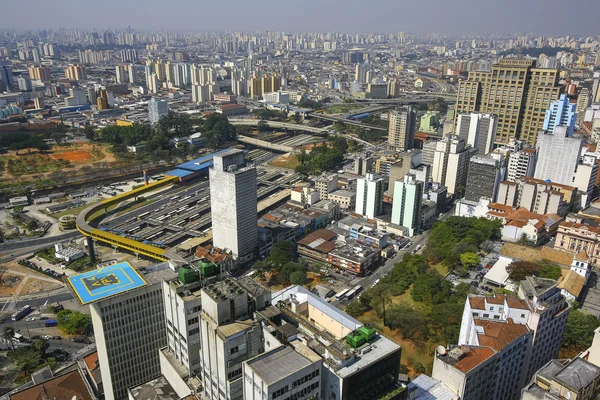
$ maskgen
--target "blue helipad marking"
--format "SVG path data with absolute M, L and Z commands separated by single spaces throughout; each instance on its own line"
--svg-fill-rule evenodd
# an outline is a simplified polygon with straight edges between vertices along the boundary
M 131 290 L 140 287 L 145 286 L 147 283 L 131 265 L 127 262 L 121 263 L 87 272 L 69 277 L 69 282 L 77 295 L 82 304 L 87 304 Z

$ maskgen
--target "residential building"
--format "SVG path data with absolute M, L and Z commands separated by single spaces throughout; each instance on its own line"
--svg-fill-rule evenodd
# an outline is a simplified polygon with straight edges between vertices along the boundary
M 528 177 L 523 177 L 514 182 L 505 181 L 500 184 L 496 201 L 498 203 L 517 208 L 524 208 L 529 211 L 539 214 L 557 214 L 564 217 L 567 214 L 569 206 L 575 199 L 576 189 L 575 187 Z
M 395 181 L 393 189 L 394 192 L 391 221 L 394 224 L 405 227 L 408 231 L 408 236 L 412 237 L 420 229 L 421 223 L 421 205 L 423 201 L 423 191 L 424 183 L 417 180 L 414 175 L 407 174 L 403 180 Z
M 28 69 L 30 77 L 33 80 L 39 80 L 45 82 L 52 80 L 51 79 L 51 71 L 49 67 L 45 66 L 30 66 Z
M 529 384 L 523 389 L 521 400 L 557 400 L 566 399 L 589 400 L 597 399 L 600 394 L 600 368 L 597 366 L 579 357 L 562 360 L 555 359 L 550 361 L 537 371 Z
M 413 109 L 409 106 L 396 110 L 390 111 L 389 116 L 388 145 L 399 151 L 406 151 L 413 148 L 413 143 L 414 139 L 416 114 Z
M 338 188 L 338 174 L 333 174 L 325 173 L 320 176 L 314 180 L 315 188 L 318 192 L 321 200 L 328 200 L 329 194 Z
M 388 192 L 393 199 L 393 186 L 395 181 L 403 179 L 405 175 L 411 173 L 411 170 L 416 169 L 423 165 L 422 162 L 422 151 L 417 149 L 412 149 L 396 155 L 396 162 L 390 165 L 389 172 L 389 184 L 392 189 Z M 430 178 L 428 175 L 427 183 Z M 430 172 L 429 168 L 426 172 Z
M 357 179 L 356 206 L 355 211 L 356 213 L 371 219 L 382 213 L 383 207 L 384 179 L 372 174 L 366 174 L 366 176 Z
M 143 277 L 127 263 L 120 263 L 112 266 L 94 270 L 70 277 L 69 280 L 82 303 L 90 303 L 90 312 L 94 330 L 94 334 L 105 397 L 108 400 L 119 400 L 127 398 L 127 389 L 160 376 L 159 349 L 167 345 L 167 336 L 162 281 L 172 279 L 177 276 L 167 262 L 144 268 Z M 130 282 L 124 286 L 121 281 Z
M 548 132 L 554 134 L 556 127 L 563 126 L 567 128 L 566 136 L 573 136 L 577 116 L 576 112 L 577 104 L 571 101 L 566 94 L 562 94 L 559 99 L 552 101 L 546 112 L 543 126 L 543 130 Z
M 466 144 L 476 149 L 478 155 L 486 155 L 492 151 L 494 147 L 496 133 L 498 120 L 495 115 L 480 113 L 471 113 L 469 114 L 462 114 L 458 115 L 457 125 L 455 133 L 460 138 L 464 140 Z
M 476 112 L 488 113 L 498 116 L 498 128 L 496 134 L 496 143 L 508 143 L 510 139 L 518 138 L 525 141 L 534 146 L 536 142 L 538 132 L 542 129 L 546 111 L 550 106 L 551 102 L 558 99 L 563 89 L 558 83 L 559 75 L 557 69 L 537 68 L 535 59 L 502 58 L 492 67 L 491 71 L 470 71 L 467 79 L 459 83 L 456 106 L 456 114 L 460 114 Z
M 432 134 L 437 134 L 439 126 L 439 113 L 432 111 L 426 111 L 424 115 L 421 116 L 419 126 L 419 131 Z
M 167 100 L 163 99 L 151 98 L 148 102 L 148 106 L 149 120 L 152 125 L 156 124 L 162 117 L 168 115 L 169 111 L 169 106 Z
M 479 201 L 480 198 L 484 197 L 494 201 L 502 178 L 502 162 L 490 156 L 480 155 L 476 155 L 470 158 L 464 198 L 470 201 Z
M 517 181 L 520 177 L 533 177 L 535 172 L 536 158 L 536 151 L 532 148 L 525 148 L 515 152 L 510 152 L 508 160 L 507 176 L 506 179 L 513 182 Z
M 582 193 L 581 204 L 582 207 L 586 207 L 591 203 L 598 175 L 598 159 L 596 154 L 585 153 L 580 159 L 577 165 L 573 178 L 572 185 L 578 189 Z
M 328 194 L 328 200 L 332 201 L 339 205 L 340 209 L 346 212 L 349 210 L 354 210 L 355 208 L 356 196 L 356 192 L 346 190 L 338 189 Z
M 432 168 L 432 181 L 443 184 L 447 189 L 449 194 L 460 195 L 465 189 L 470 158 L 478 151 L 476 149 L 466 145 L 464 140 L 456 136 L 449 136 L 436 143 L 436 148 Z
M 373 270 L 380 259 L 380 252 L 372 247 L 358 243 L 349 243 L 347 245 L 333 249 L 327 255 L 327 262 L 338 271 L 348 272 L 359 277 L 365 275 L 367 271 Z
M 209 171 L 211 198 L 211 208 L 213 240 L 214 246 L 222 249 L 231 251 L 234 258 L 238 258 L 242 261 L 252 258 L 258 244 L 257 213 L 257 182 L 256 167 L 246 164 L 243 150 L 231 149 L 213 156 L 213 166 Z
M 69 64 L 65 70 L 64 69 L 65 77 L 66 78 L 73 81 L 85 80 L 87 77 L 86 68 L 84 65 L 78 64 Z
M 1 66 L 0 67 L 0 82 L 4 84 L 4 87 L 9 90 L 13 88 L 14 82 L 13 72 L 11 67 L 7 65 L 3 65 Z
M 116 82 L 119 83 L 129 83 L 128 70 L 128 65 L 122 64 L 120 64 L 115 67 L 116 69 Z
M 544 132 L 539 135 L 536 143 L 537 157 L 537 162 L 534 177 L 537 179 L 546 180 L 570 186 L 573 182 L 573 176 L 578 164 L 583 144 L 583 138 L 568 136 L 568 128 L 564 126 L 556 126 L 554 135 L 548 132 Z

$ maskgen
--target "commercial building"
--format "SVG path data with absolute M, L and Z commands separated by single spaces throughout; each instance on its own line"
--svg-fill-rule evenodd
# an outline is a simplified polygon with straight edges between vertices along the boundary
M 213 157 L 213 166 L 209 171 L 211 198 L 211 207 L 213 242 L 214 246 L 231 252 L 235 259 L 239 258 L 242 262 L 253 257 L 258 244 L 257 213 L 257 182 L 256 167 L 246 164 L 243 150 L 232 149 L 218 154 Z
M 126 262 L 68 277 L 69 282 L 82 304 L 89 304 L 105 396 L 106 400 L 118 400 L 127 398 L 127 389 L 160 376 L 159 349 L 167 345 L 165 314 L 162 281 L 174 279 L 177 275 L 167 263 L 159 264 L 141 269 L 141 275 Z
M 338 174 L 333 174 L 325 173 L 320 176 L 314 180 L 315 188 L 318 192 L 321 200 L 329 200 L 329 193 L 335 191 L 338 187 Z
M 417 149 L 412 149 L 396 155 L 394 164 L 393 162 L 389 167 L 389 184 L 392 189 L 389 194 L 393 198 L 393 186 L 395 181 L 403 179 L 405 175 L 409 174 L 413 170 L 422 166 L 422 151 Z M 429 181 L 430 177 L 429 175 L 427 181 Z
M 577 167 L 583 144 L 583 139 L 571 136 L 568 136 L 568 128 L 564 126 L 557 126 L 553 134 L 549 132 L 543 132 L 538 136 L 536 145 L 537 155 L 537 161 L 534 178 L 550 181 L 570 186 L 573 182 L 573 176 Z
M 569 205 L 575 200 L 576 188 L 571 186 L 556 183 L 527 177 L 522 177 L 515 182 L 505 181 L 500 184 L 496 201 L 498 203 L 517 208 L 524 208 L 528 211 L 540 214 L 557 214 L 564 217 L 568 211 Z
M 497 117 L 491 114 L 477 113 L 471 113 L 469 114 L 462 114 L 458 116 L 456 134 L 469 145 L 477 150 L 477 154 L 482 155 L 486 155 L 492 151 L 494 147 L 497 125 Z
M 395 181 L 393 187 L 394 195 L 393 200 L 391 222 L 394 224 L 405 227 L 408 231 L 409 236 L 413 236 L 420 228 L 421 224 L 421 205 L 423 201 L 423 191 L 424 183 L 417 180 L 414 175 L 407 174 L 403 180 Z
M 536 151 L 532 148 L 525 148 L 515 152 L 509 152 L 509 154 L 506 180 L 514 182 L 522 177 L 533 177 L 535 172 L 536 160 Z
M 544 121 L 543 130 L 554 134 L 556 127 L 561 126 L 567 127 L 567 136 L 573 136 L 575 125 L 577 118 L 576 110 L 577 104 L 572 102 L 567 96 L 566 94 L 562 94 L 558 100 L 552 101 L 546 113 Z
M 416 114 L 409 105 L 408 107 L 390 111 L 389 116 L 388 145 L 398 151 L 406 151 L 413 148 L 415 128 Z
M 344 190 L 340 189 L 329 193 L 328 196 L 328 200 L 332 201 L 339 205 L 340 209 L 345 212 L 349 210 L 354 210 L 355 208 L 356 197 L 356 193 L 352 191 Z
M 366 176 L 357 179 L 356 206 L 355 211 L 356 213 L 371 219 L 382 213 L 383 207 L 384 179 L 371 174 L 366 174 Z
M 432 111 L 426 111 L 424 115 L 421 116 L 419 124 L 419 131 L 432 134 L 437 134 L 439 126 L 439 113 Z
M 491 114 L 498 116 L 498 127 L 496 135 L 496 143 L 508 143 L 510 139 L 518 138 L 525 141 L 532 145 L 536 143 L 538 133 L 543 127 L 546 110 L 550 107 L 550 103 L 559 98 L 563 87 L 558 84 L 559 75 L 557 69 L 536 68 L 536 61 L 528 59 L 504 58 L 494 65 L 491 71 L 470 71 L 467 80 L 461 81 L 458 88 L 456 107 L 456 114 L 479 112 Z
M 169 111 L 169 106 L 167 100 L 163 99 L 151 98 L 148 102 L 148 108 L 149 120 L 151 124 L 155 124 L 164 116 L 168 115 Z
M 503 176 L 502 161 L 489 156 L 481 155 L 475 155 L 470 159 L 464 198 L 470 201 L 478 201 L 482 198 L 487 198 L 494 202 L 501 180 Z
M 476 154 L 477 150 L 471 146 L 467 146 L 464 140 L 456 136 L 449 136 L 436 143 L 436 148 L 432 168 L 432 181 L 442 184 L 447 187 L 449 194 L 458 195 L 464 190 L 466 184 L 469 162 L 472 156 Z
M 357 276 L 363 276 L 368 271 L 374 269 L 380 258 L 380 252 L 372 247 L 358 243 L 352 242 L 344 246 L 335 248 L 327 254 L 327 261 L 331 266 L 340 271 L 348 272 Z

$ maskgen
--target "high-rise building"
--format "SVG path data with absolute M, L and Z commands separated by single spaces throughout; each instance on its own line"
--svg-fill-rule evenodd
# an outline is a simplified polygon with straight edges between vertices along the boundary
M 383 212 L 384 179 L 369 173 L 362 177 L 357 179 L 356 207 L 355 212 L 367 218 L 371 219 Z
M 12 89 L 13 85 L 14 85 L 14 81 L 12 69 L 11 67 L 5 65 L 1 65 L 3 66 L 0 66 L 0 80 L 8 90 Z
M 28 70 L 29 70 L 30 78 L 33 80 L 50 81 L 51 79 L 51 72 L 49 67 L 45 66 L 30 66 Z
M 367 83 L 367 73 L 370 69 L 368 64 L 366 64 L 360 63 L 356 65 L 355 70 L 355 80 L 360 83 L 362 84 Z
M 494 202 L 502 177 L 502 159 L 496 159 L 490 156 L 480 155 L 476 155 L 470 158 L 464 198 L 469 201 L 477 202 L 482 198 L 486 198 Z
M 196 103 L 203 103 L 207 102 L 211 100 L 210 91 L 210 85 L 192 85 L 192 101 Z
M 165 314 L 163 298 L 162 281 L 176 278 L 176 274 L 167 263 L 146 267 L 142 276 L 127 263 L 122 263 L 94 270 L 70 277 L 69 281 L 83 304 L 90 304 L 90 310 L 105 396 L 106 400 L 119 400 L 127 398 L 127 389 L 160 376 L 159 350 L 167 345 Z
M 575 187 L 538 179 L 527 177 L 521 177 L 514 182 L 508 181 L 502 182 L 499 186 L 496 202 L 502 204 L 518 208 L 524 208 L 528 211 L 538 214 L 556 214 L 560 216 L 565 216 L 571 203 L 572 203 L 577 190 Z
M 17 85 L 20 91 L 31 91 L 32 89 L 32 84 L 31 79 L 25 76 L 21 76 L 17 78 Z
M 97 97 L 97 109 L 100 110 L 105 110 L 110 108 L 109 99 L 109 93 L 105 90 L 100 90 Z
M 130 84 L 136 84 L 137 82 L 137 78 L 136 69 L 134 64 L 128 64 L 127 67 L 127 72 Z
M 470 158 L 477 153 L 476 149 L 466 145 L 464 140 L 456 136 L 449 136 L 437 142 L 432 168 L 432 182 L 440 183 L 447 187 L 449 194 L 461 195 L 464 191 L 467 179 L 467 175 Z
M 169 107 L 168 103 L 166 99 L 161 99 L 151 98 L 148 102 L 148 106 L 149 120 L 151 124 L 155 124 L 164 116 L 168 115 L 169 111 Z
M 532 60 L 511 58 L 504 58 L 492 67 L 492 71 L 471 71 L 467 80 L 460 82 L 457 95 L 456 110 L 457 114 L 479 112 L 492 114 L 498 117 L 498 126 L 496 136 L 496 143 L 508 143 L 510 139 L 521 139 L 532 145 L 535 144 L 538 132 L 542 129 L 546 111 L 550 106 L 551 101 L 558 100 L 563 87 L 558 84 L 558 69 L 552 69 L 536 68 L 536 62 Z
M 408 107 L 404 107 L 398 110 L 392 110 L 389 115 L 388 144 L 393 147 L 398 151 L 405 151 L 413 148 L 416 118 L 416 114 L 410 106 Z
M 543 130 L 554 134 L 556 127 L 561 126 L 567 127 L 567 136 L 573 136 L 575 125 L 577 117 L 576 112 L 577 104 L 570 101 L 566 94 L 562 94 L 559 99 L 552 102 L 546 112 L 543 126 Z
M 573 175 L 578 164 L 584 139 L 575 137 L 568 136 L 569 128 L 564 126 L 557 126 L 554 134 L 547 132 L 543 132 L 538 136 L 536 145 L 537 155 L 537 163 L 534 177 L 541 180 L 550 180 L 554 182 L 566 185 L 571 185 L 573 181 Z
M 584 116 L 587 109 L 590 103 L 590 89 L 586 88 L 581 88 L 578 94 L 576 106 L 576 110 L 577 120 L 581 122 L 584 120 Z
M 161 84 L 156 73 L 150 73 L 152 74 L 146 76 L 147 86 L 149 92 L 152 93 L 156 93 L 160 90 Z
M 87 78 L 86 68 L 84 65 L 78 64 L 69 64 L 65 70 L 65 76 L 67 79 L 76 81 L 83 80 Z
M 119 83 L 128 83 L 129 79 L 127 75 L 128 71 L 128 66 L 123 64 L 120 64 L 116 66 L 116 82 Z
M 421 206 L 423 199 L 423 193 L 424 183 L 417 180 L 414 175 L 406 174 L 403 180 L 398 180 L 393 183 L 393 189 L 394 193 L 393 200 L 391 221 L 392 223 L 403 227 L 407 229 L 410 238 L 420 229 L 421 221 Z
M 515 152 L 511 152 L 509 156 L 506 180 L 514 182 L 521 177 L 533 177 L 535 172 L 536 156 L 536 151 L 532 148 L 525 148 Z
M 456 129 L 456 133 L 461 139 L 465 140 L 466 144 L 470 145 L 477 150 L 477 154 L 482 155 L 488 154 L 492 151 L 494 146 L 497 127 L 497 117 L 491 114 L 477 113 L 471 113 L 469 114 L 463 114 L 459 115 Z
M 244 261 L 253 257 L 258 243 L 257 212 L 257 182 L 256 167 L 246 164 L 243 150 L 232 149 L 216 154 L 213 158 L 214 162 L 213 166 L 209 171 L 211 195 L 211 207 L 213 242 L 214 246 L 221 249 L 231 251 L 234 258 Z
M 600 103 L 600 71 L 595 71 L 593 77 L 593 83 L 591 95 L 591 102 L 594 103 Z

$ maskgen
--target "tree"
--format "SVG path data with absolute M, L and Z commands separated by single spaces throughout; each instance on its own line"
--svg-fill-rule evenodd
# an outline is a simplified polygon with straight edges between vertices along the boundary
M 14 345 L 14 341 L 13 341 L 15 333 L 15 332 L 14 328 L 10 326 L 6 326 L 3 330 L 3 338 L 7 340 L 11 345 L 13 351 L 15 350 Z
M 282 265 L 291 261 L 295 260 L 296 256 L 296 246 L 294 242 L 288 241 L 279 241 L 273 245 L 269 254 L 269 261 L 277 265 Z
M 269 129 L 269 127 L 266 121 L 264 120 L 260 120 L 257 125 L 257 130 L 260 132 L 268 131 Z
M 386 308 L 391 301 L 392 297 L 391 292 L 391 285 L 384 283 L 380 283 L 369 290 L 371 297 L 371 306 L 376 309 L 380 308 L 384 326 L 388 326 L 386 316 Z
M 307 283 L 308 281 L 306 275 L 306 273 L 301 271 L 295 271 L 291 273 L 290 273 L 289 277 L 290 283 L 291 283 L 295 285 L 303 285 Z
M 474 268 L 478 265 L 480 261 L 479 257 L 476 253 L 470 252 L 465 252 L 467 253 L 462 253 L 460 256 L 461 263 L 467 270 L 473 268 Z
M 600 321 L 595 316 L 584 313 L 578 310 L 571 310 L 568 316 L 563 337 L 563 347 L 578 352 L 585 350 L 591 346 L 594 336 L 594 330 L 600 326 Z
M 64 133 L 57 131 L 52 133 L 51 138 L 59 145 L 61 145 L 65 140 L 66 136 Z
M 94 140 L 95 136 L 95 129 L 94 127 L 90 125 L 86 125 L 85 128 L 82 129 L 82 133 L 84 134 L 86 138 L 90 140 Z
M 27 230 L 31 232 L 33 232 L 36 228 L 37 230 L 38 224 L 36 220 L 29 220 L 26 225 Z
M 57 315 L 58 328 L 68 334 L 88 334 L 91 328 L 91 317 L 90 315 L 67 309 L 60 311 Z
M 43 359 L 45 357 L 47 349 L 48 349 L 50 345 L 47 341 L 43 339 L 39 339 L 34 342 L 32 346 L 40 355 Z
M 292 118 L 293 118 L 293 121 L 297 123 L 300 123 L 302 119 L 302 117 L 299 112 L 295 112 L 295 113 Z
M 539 267 L 536 263 L 525 261 L 518 260 L 508 265 L 506 269 L 509 274 L 509 278 L 514 281 L 518 282 L 525 279 L 528 276 L 536 275 L 539 269 Z
M 356 300 L 349 303 L 344 311 L 349 315 L 356 318 L 364 314 L 369 308 L 362 303 L 361 301 L 357 300 Z M 361 296 L 361 300 L 362 298 L 364 296 Z

